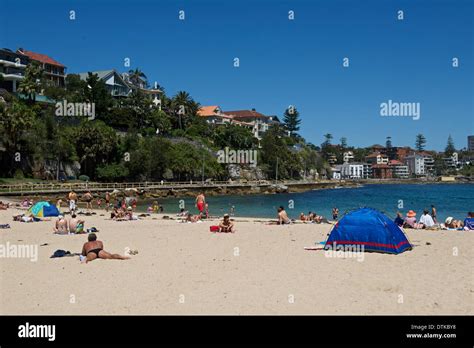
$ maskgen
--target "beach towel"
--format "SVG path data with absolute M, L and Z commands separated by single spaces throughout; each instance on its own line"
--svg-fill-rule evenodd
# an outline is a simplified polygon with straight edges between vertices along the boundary
M 324 248 L 322 247 L 304 247 L 304 250 L 316 251 L 317 250 L 324 250 Z

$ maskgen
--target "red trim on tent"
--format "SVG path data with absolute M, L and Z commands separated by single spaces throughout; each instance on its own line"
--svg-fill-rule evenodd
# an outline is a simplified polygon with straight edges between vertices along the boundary
M 370 242 L 347 241 L 346 241 L 330 241 L 332 242 L 327 242 L 326 245 L 328 244 L 330 245 L 335 243 L 336 244 L 356 244 L 356 245 L 360 244 L 370 246 L 379 247 L 394 248 L 392 249 L 398 248 L 402 245 L 409 243 L 408 241 L 403 241 L 396 245 L 390 244 L 386 244 Z

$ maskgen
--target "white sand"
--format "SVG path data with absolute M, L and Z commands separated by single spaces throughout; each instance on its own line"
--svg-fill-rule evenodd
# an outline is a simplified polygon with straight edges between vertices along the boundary
M 87 235 L 52 235 L 53 222 L 26 223 L 12 222 L 11 217 L 17 210 L 0 211 L 0 223 L 10 223 L 12 229 L 0 229 L 0 243 L 47 245 L 38 247 L 39 257 L 36 263 L 28 259 L 0 258 L 1 282 L 0 314 L 469 314 L 473 315 L 474 291 L 474 233 L 446 231 L 408 231 L 408 235 L 415 248 L 399 255 L 365 253 L 362 263 L 355 258 L 328 258 L 323 251 L 308 251 L 303 249 L 325 239 L 332 225 L 309 225 L 271 226 L 258 222 L 237 222 L 237 231 L 234 235 L 209 233 L 209 226 L 217 222 L 189 224 L 149 217 L 144 220 L 131 222 L 114 222 L 98 215 L 86 218 L 86 228 L 94 226 L 101 230 L 97 237 L 104 242 L 105 250 L 124 254 L 125 248 L 138 249 L 139 253 L 127 261 L 107 260 L 96 260 L 88 264 L 80 264 L 78 257 L 48 258 L 57 248 L 79 253 Z

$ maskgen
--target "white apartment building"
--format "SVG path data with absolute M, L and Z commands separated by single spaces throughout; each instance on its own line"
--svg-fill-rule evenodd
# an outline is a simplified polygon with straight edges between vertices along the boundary
M 413 154 L 405 157 L 405 163 L 407 164 L 408 168 L 410 174 L 418 176 L 425 176 L 431 172 L 434 166 L 434 160 L 431 155 L 423 154 Z
M 340 177 L 343 179 L 363 179 L 364 177 L 364 165 L 360 163 L 345 163 L 341 165 L 337 165 L 336 168 L 340 170 Z

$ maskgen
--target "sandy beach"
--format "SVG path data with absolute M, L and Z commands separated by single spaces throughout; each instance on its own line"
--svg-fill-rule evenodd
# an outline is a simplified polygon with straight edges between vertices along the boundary
M 4 258 L 0 259 L 1 277 L 0 314 L 20 314 L 101 315 L 124 314 L 406 314 L 474 314 L 474 233 L 467 231 L 438 231 L 408 230 L 407 235 L 415 249 L 396 255 L 364 252 L 363 261 L 354 257 L 336 258 L 327 257 L 323 251 L 303 250 L 325 240 L 332 225 L 298 224 L 287 226 L 274 226 L 251 220 L 236 217 L 237 233 L 211 233 L 208 228 L 217 221 L 190 224 L 162 219 L 162 215 L 153 215 L 138 221 L 117 222 L 108 219 L 104 211 L 97 211 L 96 215 L 86 217 L 86 228 L 94 226 L 99 230 L 98 239 L 103 241 L 106 251 L 123 254 L 127 248 L 139 251 L 128 260 L 96 260 L 87 264 L 81 264 L 78 257 L 49 258 L 57 248 L 79 253 L 88 235 L 56 235 L 52 233 L 54 220 L 34 223 L 13 222 L 11 217 L 20 210 L 12 208 L 0 212 L 0 223 L 10 223 L 11 229 L 0 229 L 1 243 L 38 245 L 38 260 L 34 262 L 25 258 Z

